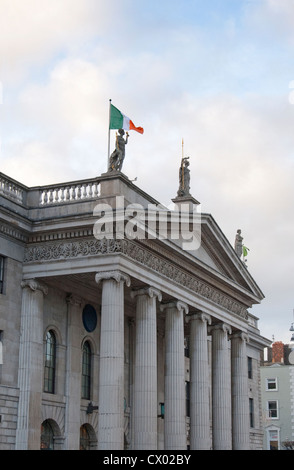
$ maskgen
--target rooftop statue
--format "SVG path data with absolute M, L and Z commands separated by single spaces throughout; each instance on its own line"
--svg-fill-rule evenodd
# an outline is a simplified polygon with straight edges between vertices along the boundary
M 189 161 L 188 162 L 189 157 L 183 157 L 181 161 L 181 166 L 179 170 L 179 189 L 177 193 L 178 198 L 179 197 L 183 197 L 190 196 L 190 178 Z
M 123 129 L 119 129 L 117 135 L 116 133 L 116 138 L 115 149 L 110 156 L 109 160 L 109 164 L 108 171 L 114 171 L 112 170 L 121 171 L 122 169 L 123 163 L 125 156 L 125 145 L 127 144 L 129 135 L 127 131 L 126 136 L 126 138 L 123 137 L 125 133 Z
M 241 257 L 243 252 L 243 237 L 241 235 L 241 230 L 239 229 L 238 228 L 237 233 L 235 239 L 235 250 L 238 256 Z

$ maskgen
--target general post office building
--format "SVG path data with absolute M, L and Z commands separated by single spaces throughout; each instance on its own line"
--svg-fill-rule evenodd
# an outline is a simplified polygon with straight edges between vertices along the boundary
M 259 334 L 258 319 L 247 310 L 262 301 L 263 295 L 245 264 L 210 214 L 200 214 L 201 242 L 196 250 L 183 249 L 184 236 L 173 237 L 173 210 L 167 210 L 161 222 L 166 221 L 165 236 L 158 236 L 161 206 L 120 171 L 108 171 L 97 178 L 39 187 L 27 187 L 0 172 L 0 450 L 27 449 L 112 449 L 216 450 L 237 449 L 261 449 L 263 440 L 260 389 L 260 355 L 269 342 Z M 184 202 L 191 208 L 199 203 L 191 197 L 175 197 L 175 215 Z M 141 236 L 149 220 L 147 216 L 149 207 L 160 208 L 145 231 L 148 236 Z M 124 230 L 132 219 L 135 223 Z

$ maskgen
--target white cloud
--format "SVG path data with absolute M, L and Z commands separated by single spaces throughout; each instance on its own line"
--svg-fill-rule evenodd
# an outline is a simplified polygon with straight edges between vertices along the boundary
M 249 6 L 245 23 L 233 12 L 219 19 L 217 31 L 188 19 L 170 17 L 173 13 L 161 6 L 161 16 L 152 22 L 152 2 L 148 4 L 148 22 L 145 21 L 143 8 L 138 20 L 138 2 L 111 0 L 107 2 L 100 0 L 0 0 L 0 51 L 4 101 L 0 108 L 2 145 L 1 171 L 28 185 L 39 185 L 99 175 L 107 169 L 108 98 L 137 124 L 145 128 L 144 136 L 131 132 L 123 170 L 132 179 L 137 176 L 137 185 L 167 206 L 176 195 L 183 137 L 185 154 L 190 156 L 191 192 L 202 204 L 202 211 L 210 212 L 232 243 L 237 229 L 241 228 L 250 251 L 248 262 L 250 269 L 267 298 L 264 302 L 263 312 L 277 307 L 281 298 L 288 297 L 292 277 L 293 190 L 294 106 L 289 103 L 289 82 L 294 79 L 291 68 L 284 66 L 289 58 L 285 38 L 291 38 L 293 21 L 293 1 L 273 0 L 245 3 Z M 113 148 L 115 132 L 111 131 L 111 144 Z
M 1 72 L 2 78 L 8 81 L 21 79 L 30 66 L 47 65 L 49 59 L 54 55 L 70 51 L 79 43 L 79 48 L 93 37 L 103 34 L 109 27 L 112 21 L 112 16 L 115 5 L 112 1 L 106 2 L 98 0 L 0 0 L 0 27 L 1 35 L 0 44 Z
M 293 0 L 262 0 L 264 1 L 249 4 L 248 13 L 249 11 L 248 19 L 262 34 L 266 34 L 268 37 L 270 42 L 286 39 L 292 47 L 294 44 L 294 15 Z

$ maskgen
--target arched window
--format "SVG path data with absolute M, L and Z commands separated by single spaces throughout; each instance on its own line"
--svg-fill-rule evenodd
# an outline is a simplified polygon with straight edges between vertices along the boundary
M 41 428 L 41 447 L 40 445 L 41 450 L 54 450 L 54 432 L 49 420 L 46 420 L 42 423 Z
M 56 338 L 54 332 L 51 330 L 49 330 L 46 335 L 45 348 L 45 354 L 44 377 L 44 392 L 50 393 L 54 393 L 55 389 L 55 378 L 56 356 Z
M 80 426 L 80 450 L 90 450 L 91 441 L 90 436 L 90 435 L 87 424 Z
M 83 346 L 82 359 L 82 391 L 81 389 L 82 398 L 86 399 L 90 399 L 91 377 L 91 349 L 90 345 L 88 341 L 86 341 Z

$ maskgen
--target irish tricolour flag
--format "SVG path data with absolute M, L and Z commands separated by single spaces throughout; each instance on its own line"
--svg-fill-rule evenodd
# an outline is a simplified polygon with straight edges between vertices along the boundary
M 144 130 L 142 127 L 136 127 L 131 119 L 125 115 L 115 107 L 111 104 L 110 105 L 110 114 L 109 125 L 109 129 L 119 129 L 130 130 L 134 130 L 142 134 L 143 134 Z

